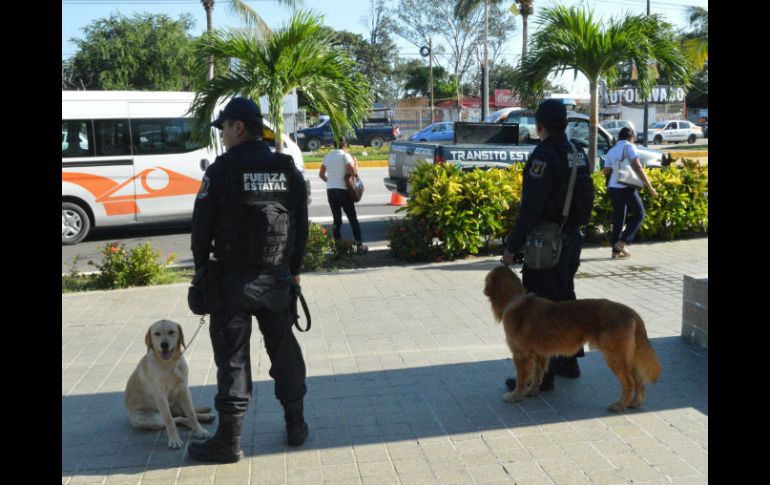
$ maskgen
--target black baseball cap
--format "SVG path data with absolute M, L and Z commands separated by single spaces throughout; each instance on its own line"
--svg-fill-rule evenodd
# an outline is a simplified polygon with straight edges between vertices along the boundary
M 216 120 L 209 125 L 221 129 L 224 121 L 228 119 L 240 120 L 249 125 L 253 125 L 261 122 L 262 116 L 259 106 L 253 101 L 249 99 L 241 97 L 236 97 L 231 100 L 219 114 Z
M 567 115 L 566 107 L 562 101 L 558 99 L 546 99 L 540 103 L 536 111 L 535 116 L 535 120 L 546 125 L 557 125 L 566 121 Z

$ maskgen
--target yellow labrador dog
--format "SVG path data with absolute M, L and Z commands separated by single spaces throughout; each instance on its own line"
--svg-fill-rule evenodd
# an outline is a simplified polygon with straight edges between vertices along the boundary
M 181 351 L 186 346 L 181 326 L 169 320 L 161 320 L 152 324 L 145 337 L 147 353 L 141 360 L 128 381 L 124 396 L 124 401 L 132 426 L 138 429 L 153 430 L 166 429 L 169 448 L 180 448 L 183 444 L 175 424 L 182 424 L 193 430 L 195 437 L 204 439 L 210 437 L 210 433 L 200 426 L 199 422 L 211 422 L 215 417 L 210 413 L 211 408 L 194 408 L 188 384 L 188 368 Z

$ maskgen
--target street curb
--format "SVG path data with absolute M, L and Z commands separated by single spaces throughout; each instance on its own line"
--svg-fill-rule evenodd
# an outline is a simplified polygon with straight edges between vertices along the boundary
M 366 160 L 364 161 L 359 161 L 357 166 L 366 168 L 369 167 L 388 167 L 388 160 Z M 305 162 L 305 169 L 320 169 L 322 162 Z
M 708 151 L 682 150 L 671 150 L 669 151 L 664 151 L 669 157 L 678 158 L 708 158 Z

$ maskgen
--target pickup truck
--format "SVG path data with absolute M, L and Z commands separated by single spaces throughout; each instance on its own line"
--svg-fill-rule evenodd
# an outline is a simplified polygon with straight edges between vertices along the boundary
M 370 118 L 365 121 L 361 127 L 354 127 L 356 136 L 349 136 L 347 141 L 351 144 L 370 146 L 377 148 L 382 147 L 385 142 L 395 140 L 400 134 L 399 128 L 393 126 L 388 118 Z M 333 146 L 333 134 L 328 115 L 322 115 L 319 122 L 313 126 L 296 132 L 296 139 L 292 138 L 303 151 L 315 151 L 324 146 Z
M 429 143 L 425 142 L 394 142 L 390 145 L 388 160 L 388 176 L 383 180 L 387 189 L 405 196 L 409 194 L 408 179 L 410 174 L 419 163 L 452 163 L 465 170 L 507 167 L 512 163 L 525 163 L 537 145 L 534 143 L 518 144 L 519 125 L 515 123 L 466 123 L 456 122 L 454 144 Z M 588 143 L 589 121 L 588 116 L 569 111 L 567 133 L 572 141 L 587 150 Z M 666 156 L 662 151 L 637 146 L 642 165 L 646 168 L 660 168 Z M 599 160 L 596 169 L 603 168 L 607 152 L 617 141 L 599 125 L 598 130 L 597 148 Z

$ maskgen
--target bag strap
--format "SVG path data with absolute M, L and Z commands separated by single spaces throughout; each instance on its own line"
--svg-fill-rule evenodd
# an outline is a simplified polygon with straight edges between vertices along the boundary
M 572 200 L 576 179 L 578 163 L 578 151 L 574 144 L 570 142 L 573 156 L 575 157 L 574 164 L 571 171 L 567 194 L 564 205 L 561 218 L 560 233 L 564 226 L 565 226 Z

